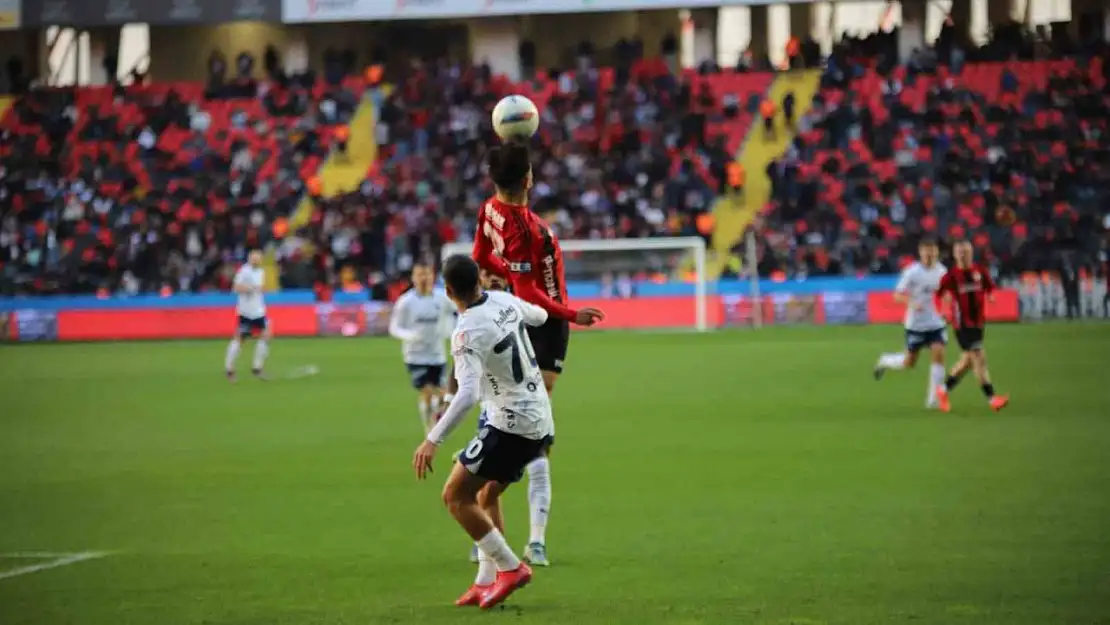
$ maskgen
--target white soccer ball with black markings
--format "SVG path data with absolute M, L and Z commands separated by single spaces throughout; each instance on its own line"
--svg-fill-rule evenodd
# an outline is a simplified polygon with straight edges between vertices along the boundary
M 503 140 L 527 140 L 537 132 L 539 125 L 539 113 L 537 107 L 529 98 L 519 95 L 511 95 L 500 100 L 493 110 L 492 119 L 494 131 Z

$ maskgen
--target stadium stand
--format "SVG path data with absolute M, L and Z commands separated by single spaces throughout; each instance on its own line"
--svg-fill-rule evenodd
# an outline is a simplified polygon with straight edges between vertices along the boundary
M 1107 194 L 1107 64 L 1092 50 L 1056 60 L 992 60 L 1032 55 L 1029 42 L 1003 29 L 992 43 L 964 52 L 944 37 L 902 66 L 890 62 L 891 33 L 841 42 L 822 73 L 812 70 L 790 75 L 715 68 L 677 70 L 670 60 L 611 55 L 615 65 L 598 68 L 586 54 L 571 71 L 539 70 L 515 84 L 489 70 L 437 61 L 414 63 L 387 78 L 328 71 L 326 81 L 309 76 L 219 81 L 35 90 L 11 103 L 0 120 L 6 211 L 0 223 L 0 284 L 6 292 L 174 292 L 225 288 L 232 268 L 248 247 L 267 246 L 276 252 L 283 287 L 389 291 L 417 258 L 438 257 L 438 246 L 472 233 L 477 207 L 490 192 L 480 160 L 492 136 L 488 114 L 499 96 L 516 91 L 534 99 L 545 117 L 536 153 L 536 207 L 566 239 L 700 234 L 716 244 L 718 271 L 752 219 L 761 235 L 759 273 L 803 275 L 894 271 L 922 235 L 973 238 L 1003 275 L 1051 268 L 1063 246 L 1076 251 L 1080 267 L 1095 271 L 1105 228 L 1101 220 Z M 797 126 L 782 124 L 770 140 L 753 121 L 780 104 L 797 110 Z M 344 149 L 372 134 L 370 149 Z M 722 192 L 750 186 L 743 195 Z
M 481 175 L 481 158 L 492 135 L 487 115 L 499 96 L 518 91 L 536 100 L 546 121 L 536 160 L 537 207 L 566 238 L 711 234 L 706 215 L 773 77 L 771 73 L 671 71 L 665 61 L 634 59 L 614 67 L 596 68 L 584 60 L 577 72 L 536 71 L 529 81 L 514 84 L 482 67 L 459 67 L 440 62 L 414 65 L 389 88 L 376 86 L 367 93 L 378 109 L 372 132 L 383 153 L 373 165 L 353 172 L 362 185 L 330 185 L 321 167 L 355 114 L 367 80 L 348 78 L 331 86 L 325 82 L 238 80 L 217 88 L 197 82 L 32 91 L 0 121 L 9 138 L 2 152 L 15 202 L 3 225 L 8 249 L 2 269 L 10 292 L 173 292 L 225 288 L 231 267 L 244 248 L 276 243 L 283 287 L 358 288 L 387 285 L 420 257 L 437 256 L 438 246 L 473 230 L 474 211 L 491 190 Z M 37 235 L 50 239 L 43 254 L 20 254 L 21 243 Z
M 774 192 L 760 224 L 760 273 L 797 275 L 888 273 L 909 261 L 920 237 L 929 236 L 947 240 L 970 237 L 987 261 L 1002 277 L 1057 269 L 1062 253 L 1087 271 L 1102 271 L 1098 255 L 1106 249 L 1103 219 L 1110 189 L 1110 94 L 1102 57 L 1037 61 L 976 62 L 954 69 L 941 65 L 926 69 L 897 66 L 881 71 L 873 65 L 842 81 L 827 81 L 787 152 L 768 169 Z
M 0 123 L 5 136 L 0 155 L 4 160 L 4 184 L 11 202 L 0 227 L 5 237 L 0 269 L 10 290 L 34 293 L 196 291 L 227 287 L 231 273 L 246 248 L 265 245 L 296 206 L 306 181 L 316 173 L 358 105 L 363 81 L 353 78 L 331 83 L 296 76 L 282 83 L 242 80 L 224 85 L 183 83 L 34 90 L 16 101 Z M 47 240 L 42 248 L 29 243 L 39 236 Z
M 361 190 L 323 200 L 304 241 L 289 241 L 282 251 L 284 284 L 304 286 L 308 277 L 332 271 L 328 284 L 354 289 L 367 282 L 373 286 L 405 272 L 415 258 L 438 257 L 438 245 L 473 232 L 478 207 L 493 191 L 482 173 L 482 156 L 493 136 L 488 114 L 499 97 L 514 91 L 534 99 L 545 116 L 535 158 L 535 207 L 566 238 L 601 238 L 699 234 L 699 219 L 710 210 L 727 166 L 747 132 L 759 100 L 774 77 L 768 73 L 672 73 L 661 60 L 640 60 L 623 67 L 582 67 L 576 72 L 537 72 L 528 82 L 513 84 L 481 67 L 462 68 L 443 64 L 420 65 L 412 70 L 383 101 L 377 127 L 383 158 Z M 331 250 L 324 255 L 308 253 L 308 249 Z

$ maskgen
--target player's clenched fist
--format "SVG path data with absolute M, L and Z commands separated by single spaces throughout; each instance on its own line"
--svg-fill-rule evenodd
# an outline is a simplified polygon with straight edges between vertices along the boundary
M 489 290 L 506 290 L 506 283 L 503 278 L 502 278 L 496 274 L 482 270 L 480 274 L 481 283 L 484 289 Z
M 595 308 L 588 307 L 578 310 L 575 321 L 576 325 L 591 326 L 605 319 L 604 313 L 600 310 Z

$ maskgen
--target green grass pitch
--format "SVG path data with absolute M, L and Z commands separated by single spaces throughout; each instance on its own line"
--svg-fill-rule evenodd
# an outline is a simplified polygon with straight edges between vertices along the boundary
M 439 503 L 449 455 L 474 431 L 471 421 L 444 448 L 431 483 L 416 483 L 409 464 L 421 432 L 397 344 L 388 340 L 277 340 L 272 346 L 272 373 L 316 363 L 321 374 L 306 379 L 228 384 L 221 375 L 224 342 L 49 345 L 0 347 L 0 623 L 7 625 L 254 625 L 479 623 L 550 624 L 1046 625 L 1110 623 L 1110 325 L 992 326 L 987 340 L 997 387 L 1014 397 L 1009 410 L 991 413 L 972 379 L 954 392 L 953 415 L 924 411 L 925 367 L 874 382 L 869 374 L 877 352 L 901 347 L 899 328 L 805 328 L 707 334 L 577 334 L 555 404 L 558 427 L 549 547 L 554 564 L 492 615 L 452 607 L 472 579 L 467 540 Z M 507 493 L 508 536 L 516 549 L 527 539 L 524 484 Z M 50 553 L 112 552 L 106 556 L 5 578 L 3 572 L 50 561 Z

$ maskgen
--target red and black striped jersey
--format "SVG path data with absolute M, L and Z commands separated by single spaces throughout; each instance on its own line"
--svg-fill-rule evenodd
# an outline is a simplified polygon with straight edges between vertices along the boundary
M 958 328 L 983 328 L 986 321 L 986 297 L 995 287 L 988 270 L 976 263 L 966 268 L 953 267 L 942 277 L 938 291 L 939 296 L 950 292 L 955 303 L 954 325 Z
M 515 295 L 528 302 L 543 308 L 553 317 L 573 322 L 578 312 L 568 306 L 563 256 L 557 238 L 548 224 L 526 206 L 508 204 L 492 197 L 480 209 L 473 253 L 473 258 L 482 268 L 506 279 Z

